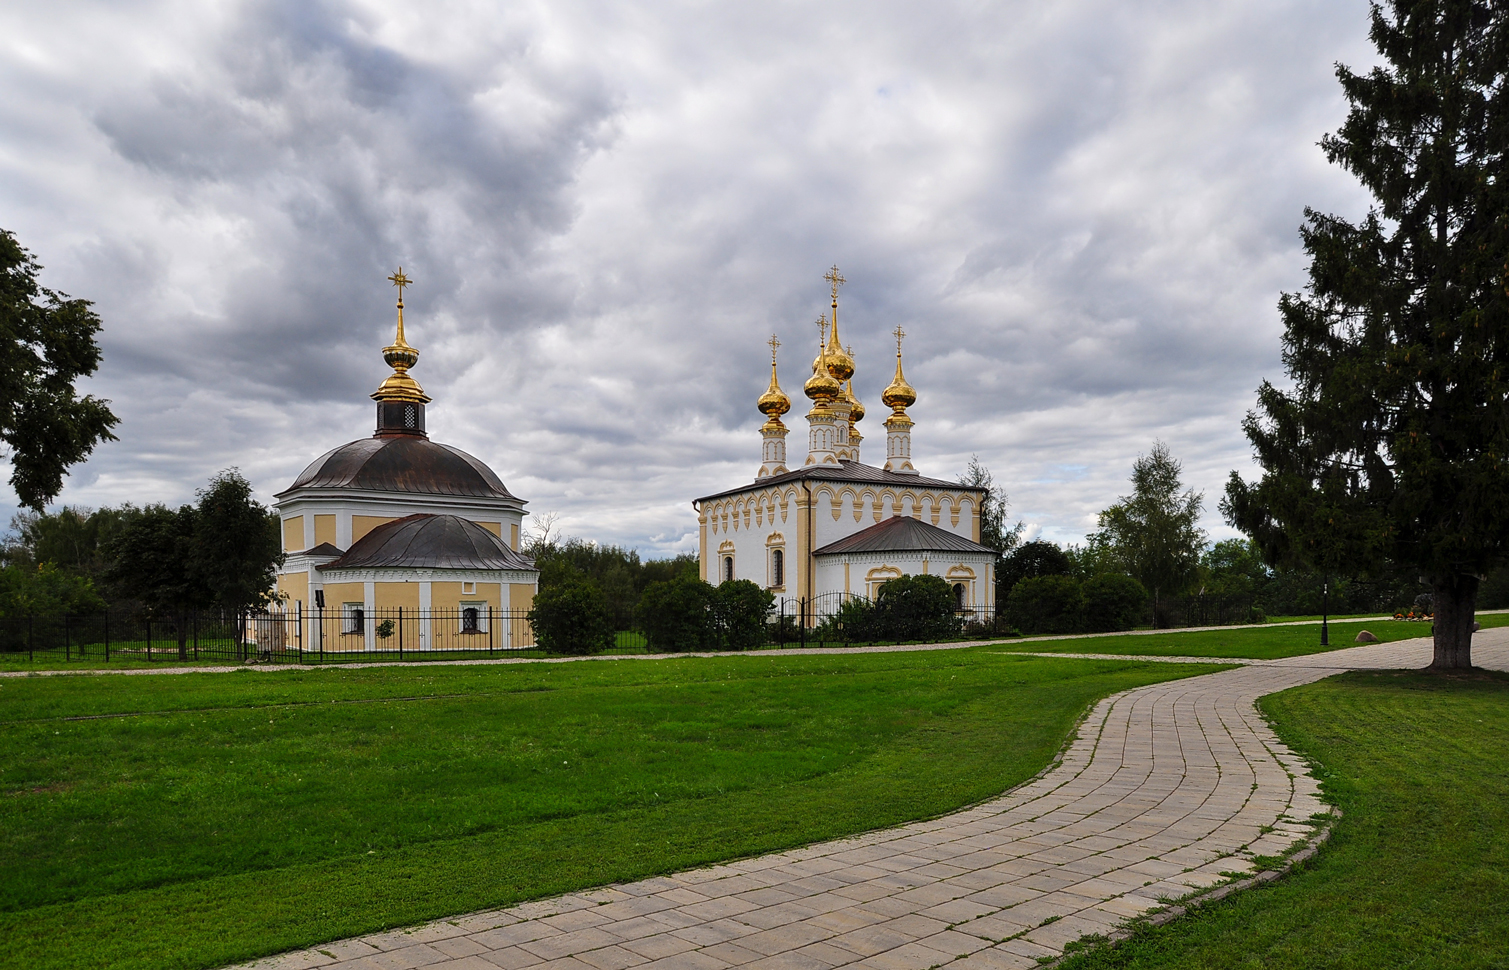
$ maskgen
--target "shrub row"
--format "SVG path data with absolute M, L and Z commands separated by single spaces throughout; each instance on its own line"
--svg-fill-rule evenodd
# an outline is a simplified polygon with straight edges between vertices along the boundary
M 1007 622 L 1024 634 L 1061 634 L 1081 632 L 1111 632 L 1132 629 L 1142 618 L 1148 607 L 1149 597 L 1144 587 L 1132 577 L 1121 574 L 1106 573 L 1081 582 L 1070 576 L 1056 575 L 1034 577 L 1021 580 L 1011 590 L 1006 605 Z
M 751 649 L 768 641 L 766 619 L 774 596 L 747 579 L 714 586 L 694 577 L 683 577 L 646 586 L 635 613 L 638 627 L 645 633 L 650 650 L 662 652 Z M 547 652 L 575 655 L 597 654 L 613 645 L 614 631 L 606 598 L 597 585 L 584 577 L 568 576 L 538 592 L 528 618 L 534 630 L 537 644 Z

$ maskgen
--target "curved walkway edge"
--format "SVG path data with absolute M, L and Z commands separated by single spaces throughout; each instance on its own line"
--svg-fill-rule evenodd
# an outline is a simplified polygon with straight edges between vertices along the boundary
M 1120 924 L 1182 897 L 1257 870 L 1260 858 L 1290 853 L 1314 836 L 1326 810 L 1302 760 L 1279 741 L 1254 706 L 1259 697 L 1352 669 L 1419 669 L 1430 661 L 1430 640 L 1411 640 L 1273 661 L 1146 657 L 1153 662 L 1242 663 L 1235 669 L 1129 690 L 1098 702 L 1057 764 L 1037 778 L 988 802 L 945 817 L 781 853 L 625 884 L 615 885 L 321 946 L 243 965 L 260 969 L 437 970 L 827 970 L 841 966 L 874 970 L 1005 970 L 1033 967 L 1085 934 L 1109 934 Z M 1482 631 L 1474 637 L 1474 655 L 1480 666 L 1509 670 L 1509 628 Z

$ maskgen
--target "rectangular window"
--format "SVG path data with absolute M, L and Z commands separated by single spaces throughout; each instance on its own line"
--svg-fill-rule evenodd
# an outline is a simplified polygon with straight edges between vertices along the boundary
M 363 634 L 365 629 L 365 609 L 363 603 L 344 603 L 342 608 L 343 628 L 343 633 L 350 634 Z
M 488 604 L 484 602 L 460 602 L 459 631 L 464 634 L 487 633 Z

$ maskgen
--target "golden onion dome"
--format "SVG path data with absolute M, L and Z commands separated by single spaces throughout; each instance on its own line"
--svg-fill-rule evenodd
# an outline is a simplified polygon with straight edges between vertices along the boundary
M 848 384 L 846 389 L 847 399 L 850 406 L 849 420 L 851 427 L 861 421 L 865 415 L 866 411 L 863 405 L 853 392 L 852 379 Z
M 759 398 L 757 402 L 757 409 L 778 424 L 780 416 L 788 412 L 791 407 L 791 402 L 779 386 L 777 377 L 775 360 L 773 354 L 772 367 L 772 373 L 769 388 Z
M 814 375 L 804 384 L 804 394 L 817 403 L 828 403 L 837 399 L 842 392 L 842 386 L 831 374 L 825 365 L 815 369 Z
M 902 368 L 901 354 L 898 348 L 896 370 L 892 382 L 883 390 L 881 398 L 883 403 L 895 411 L 902 411 L 916 402 L 916 391 L 905 379 Z
M 837 330 L 836 325 L 825 350 L 827 371 L 840 383 L 848 381 L 852 378 L 855 368 L 854 362 L 852 358 L 837 341 Z
M 812 375 L 804 385 L 804 394 L 818 404 L 828 403 L 838 398 L 843 391 L 842 385 L 830 372 L 826 342 L 827 334 L 827 320 L 825 315 L 818 318 L 817 325 L 820 330 L 819 353 L 812 364 Z
M 403 272 L 401 267 L 390 279 L 398 289 L 396 337 L 394 343 L 383 349 L 383 360 L 395 371 L 385 379 L 370 397 L 381 402 L 396 402 L 427 403 L 431 400 L 423 391 L 421 386 L 408 372 L 418 361 L 420 352 L 405 341 L 403 311 L 403 288 L 412 282 Z

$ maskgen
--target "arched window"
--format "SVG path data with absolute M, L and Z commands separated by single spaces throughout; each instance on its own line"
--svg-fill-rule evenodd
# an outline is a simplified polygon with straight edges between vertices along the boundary
M 771 569 L 772 577 L 772 586 L 777 587 L 782 587 L 785 585 L 784 574 L 784 554 L 782 549 L 776 549 L 772 551 Z
M 732 556 L 724 557 L 723 564 L 723 581 L 730 582 L 734 580 L 734 561 Z
M 957 583 L 952 586 L 955 599 L 955 604 L 956 610 L 965 610 L 966 588 L 963 583 Z

